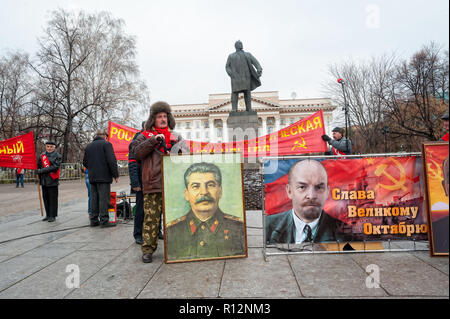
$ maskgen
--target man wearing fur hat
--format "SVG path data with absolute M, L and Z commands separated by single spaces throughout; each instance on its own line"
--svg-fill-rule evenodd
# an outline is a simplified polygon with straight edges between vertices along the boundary
M 162 186 L 161 159 L 162 155 L 181 151 L 190 153 L 189 149 L 180 135 L 172 131 L 175 126 L 175 120 L 171 112 L 170 106 L 165 102 L 160 101 L 155 103 L 151 107 L 149 117 L 145 125 L 145 129 L 136 139 L 132 148 L 132 152 L 137 160 L 141 160 L 142 178 L 142 190 L 144 194 L 144 219 L 142 235 L 143 242 L 141 247 L 142 251 L 142 262 L 147 263 L 152 262 L 152 255 L 157 248 L 158 240 L 158 226 L 161 218 L 162 208 Z

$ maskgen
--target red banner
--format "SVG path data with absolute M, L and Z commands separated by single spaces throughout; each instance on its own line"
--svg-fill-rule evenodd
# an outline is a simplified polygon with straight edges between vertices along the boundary
M 108 128 L 108 141 L 112 144 L 115 154 L 117 160 L 128 160 L 129 146 L 136 132 L 141 131 L 124 125 L 122 125 L 109 121 Z
M 327 151 L 327 145 L 320 137 L 325 134 L 323 115 L 323 110 L 318 111 L 318 112 L 274 133 L 251 139 L 225 143 L 213 143 L 190 141 L 186 141 L 188 144 L 193 154 L 202 153 L 229 152 L 242 152 L 244 157 L 252 157 L 275 156 L 315 153 Z
M 256 157 L 318 153 L 327 151 L 327 144 L 320 137 L 325 134 L 323 115 L 323 110 L 318 111 L 318 112 L 274 133 L 251 139 L 225 143 L 213 143 L 185 140 L 193 154 L 204 153 L 231 152 L 242 152 L 244 157 Z M 109 135 L 109 140 L 113 145 L 117 160 L 128 160 L 128 146 L 134 135 L 139 130 L 115 123 L 110 121 L 108 129 Z
M 4 167 L 19 168 L 35 170 L 37 167 L 36 155 L 34 141 L 34 136 L 32 132 L 2 141 L 0 141 L 0 167 Z

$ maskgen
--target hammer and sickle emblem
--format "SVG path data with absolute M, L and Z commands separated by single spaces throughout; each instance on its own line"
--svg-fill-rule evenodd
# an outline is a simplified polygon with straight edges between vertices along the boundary
M 403 185 L 405 185 L 406 177 L 406 173 L 404 168 L 396 159 L 392 158 L 390 158 L 391 162 L 392 160 L 399 170 L 400 174 L 400 179 L 396 179 L 390 174 L 385 169 L 389 166 L 385 164 L 383 164 L 379 165 L 375 171 L 375 175 L 379 177 L 379 176 L 383 175 L 387 177 L 393 184 L 391 185 L 377 184 L 375 188 L 376 191 L 379 187 L 381 187 L 385 189 L 393 191 L 395 190 L 402 189 L 403 191 L 407 191 L 407 188 Z
M 298 148 L 302 148 L 307 149 L 305 139 L 304 141 L 303 137 L 300 137 L 303 142 L 304 143 L 300 143 L 299 140 L 295 141 L 294 145 L 291 150 L 293 151 L 294 149 L 298 147 Z
M 430 177 L 434 179 L 441 180 L 443 180 L 444 179 L 440 165 L 435 161 L 431 159 L 429 160 L 433 163 L 428 163 L 427 166 L 429 172 L 431 173 Z M 435 169 L 433 169 L 433 167 L 434 165 Z

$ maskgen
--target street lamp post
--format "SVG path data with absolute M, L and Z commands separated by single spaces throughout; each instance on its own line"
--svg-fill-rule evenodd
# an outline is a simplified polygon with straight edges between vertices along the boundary
M 348 106 L 346 100 L 346 95 L 344 85 L 345 83 L 343 79 L 341 78 L 340 77 L 337 81 L 342 87 L 344 102 L 345 121 L 345 136 L 348 144 L 348 142 L 350 138 L 351 140 L 351 132 L 349 137 L 350 122 L 350 119 L 349 115 Z M 347 151 L 348 149 L 348 145 L 347 146 Z

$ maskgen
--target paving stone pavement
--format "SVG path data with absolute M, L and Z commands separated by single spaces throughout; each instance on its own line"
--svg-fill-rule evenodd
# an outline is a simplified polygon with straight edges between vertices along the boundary
M 59 298 L 63 299 L 96 298 L 116 299 L 131 298 L 252 298 L 308 299 L 313 298 L 449 298 L 449 258 L 431 258 L 428 251 L 366 253 L 281 255 L 269 256 L 265 262 L 262 252 L 263 244 L 261 211 L 247 211 L 248 258 L 169 264 L 164 263 L 164 242 L 160 241 L 152 263 L 148 264 L 141 263 L 141 247 L 134 243 L 132 221 L 121 221 L 117 227 L 103 229 L 90 227 L 86 211 L 87 199 L 82 199 L 61 205 L 56 223 L 41 222 L 40 210 L 21 212 L 13 218 L 0 220 L 0 298 Z M 78 266 L 80 277 L 80 288 L 70 288 L 73 271 L 73 264 Z M 371 280 L 372 271 L 366 269 L 370 265 L 376 265 L 380 271 L 379 280 Z M 410 247 L 412 243 L 393 243 L 394 248 Z M 276 248 L 269 248 L 268 252 L 281 252 Z M 367 282 L 372 283 L 373 288 L 368 288 Z

